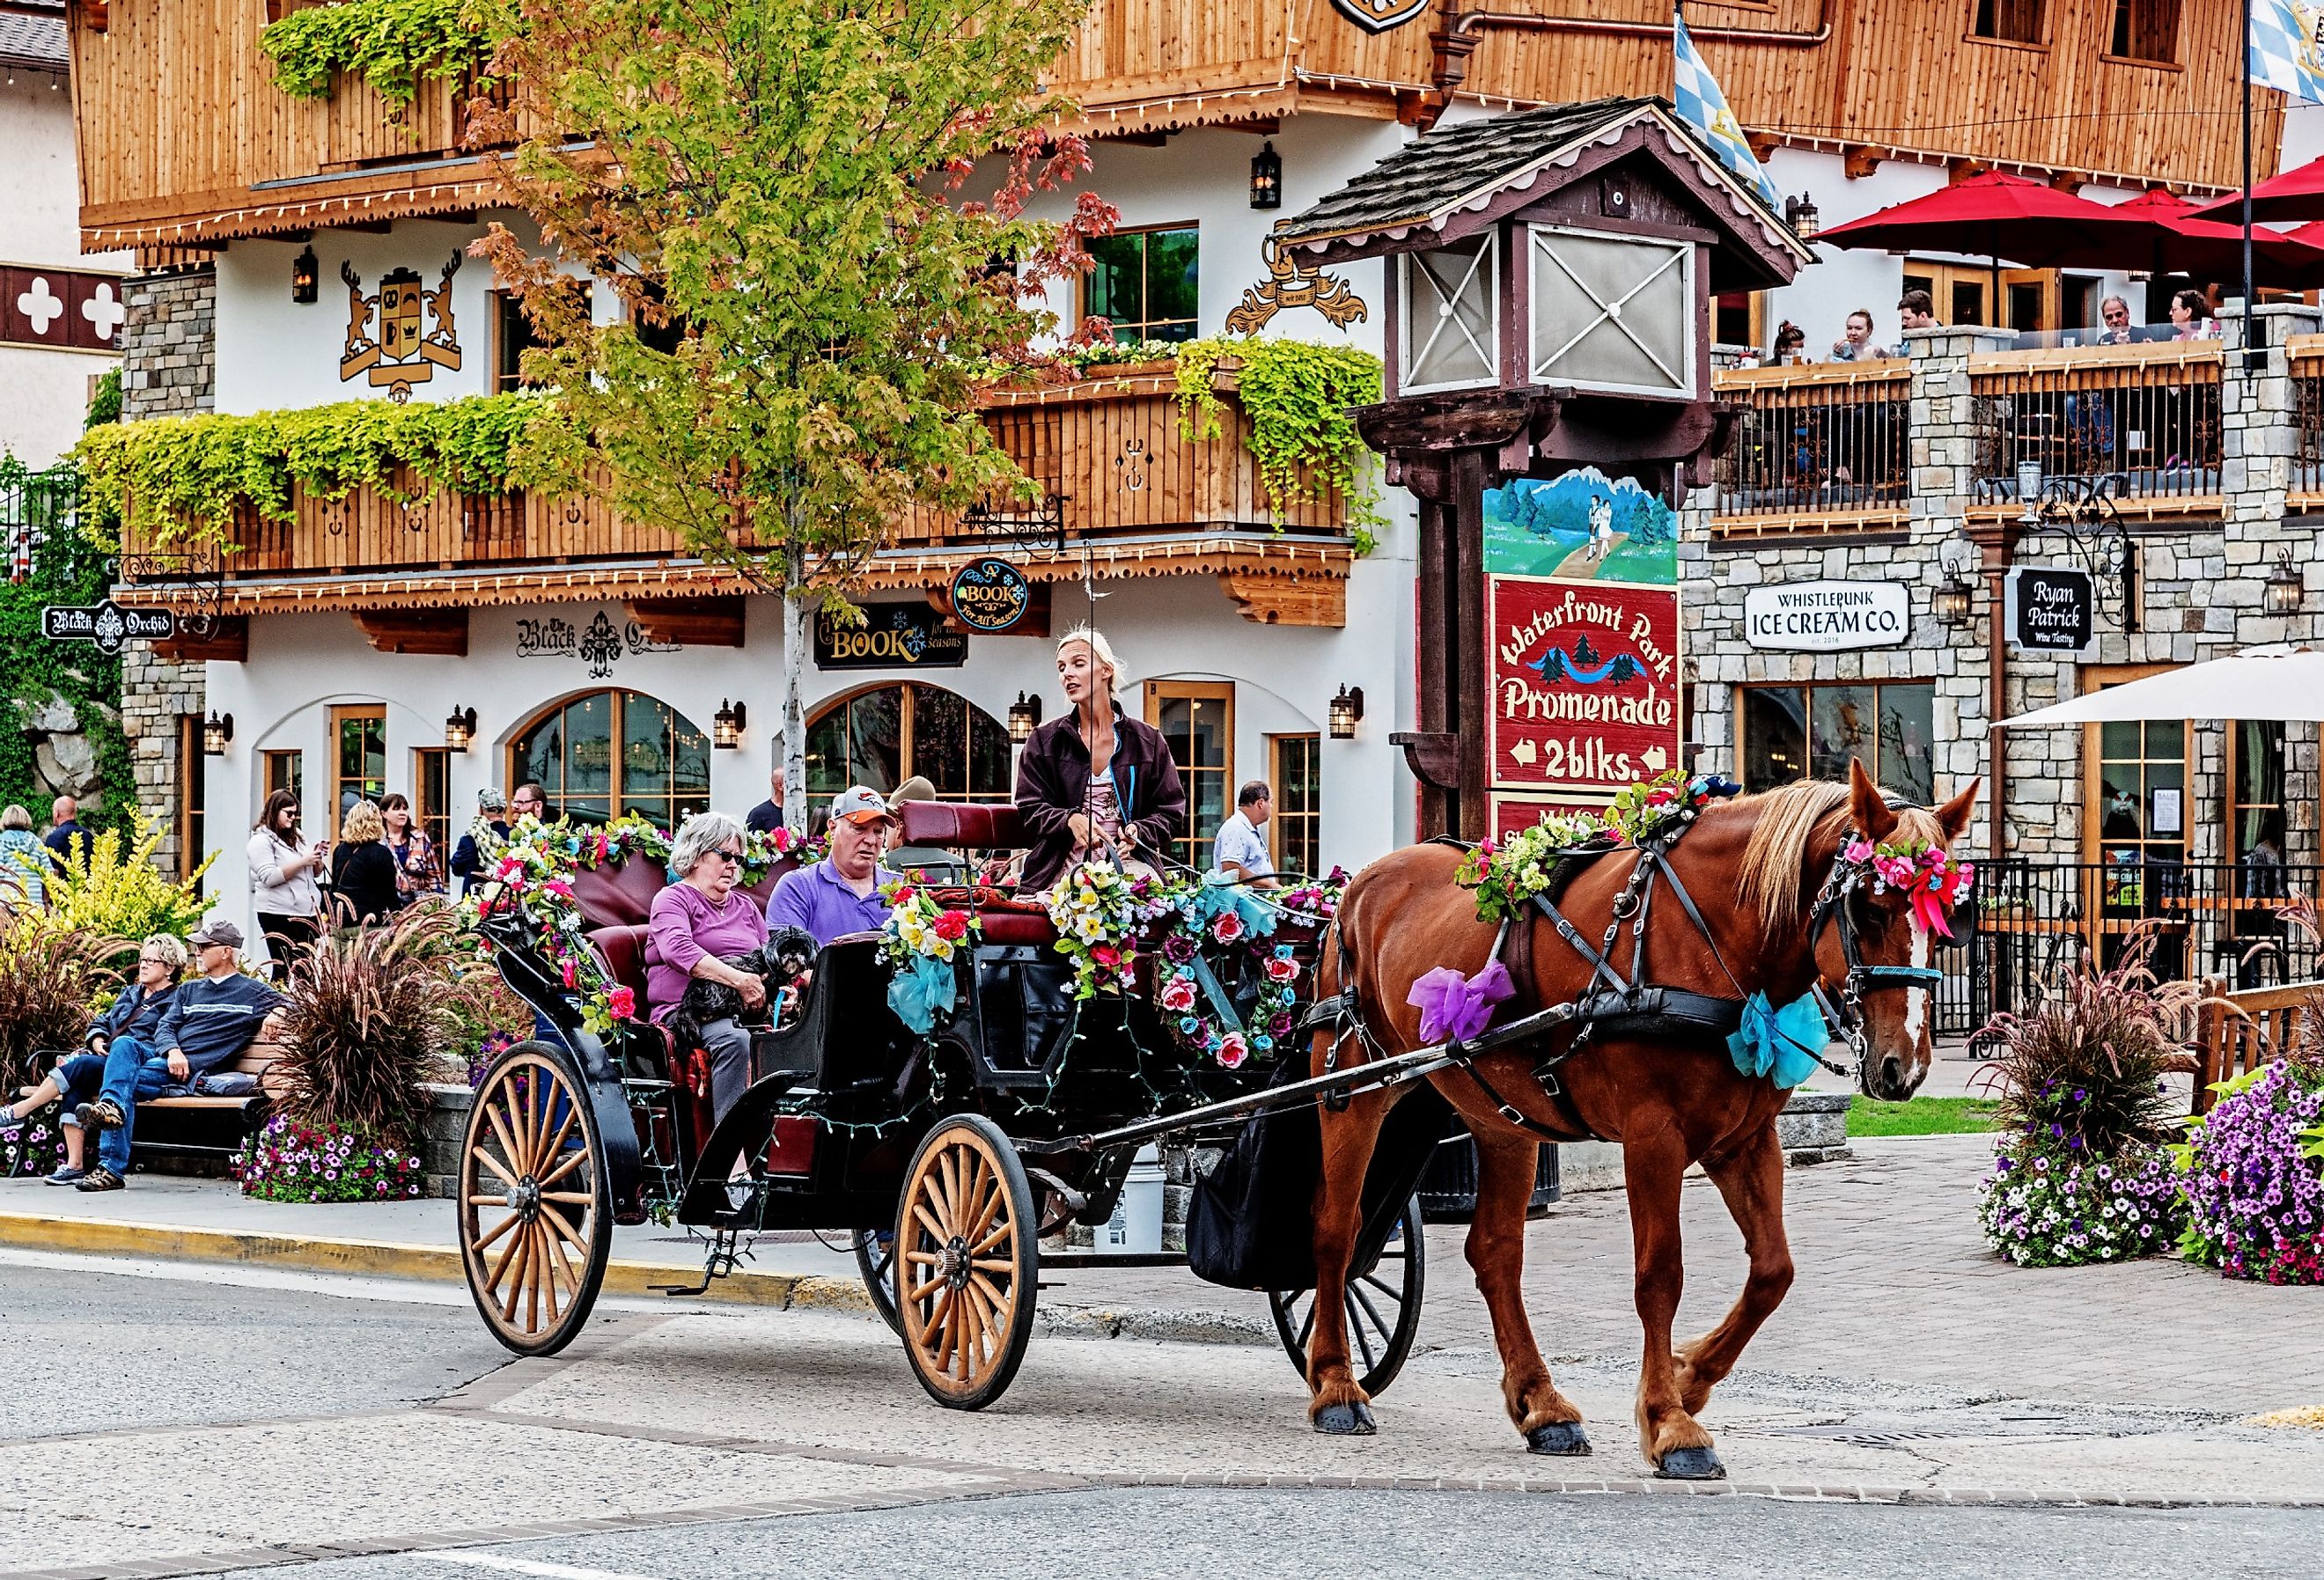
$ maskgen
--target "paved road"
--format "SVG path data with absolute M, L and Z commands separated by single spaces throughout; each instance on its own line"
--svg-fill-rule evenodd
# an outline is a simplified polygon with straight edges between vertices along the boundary
M 1626 1435 L 1628 1364 L 1582 1362 L 1563 1372 L 1601 1445 L 1594 1461 L 1529 1460 L 1498 1416 L 1490 1356 L 1458 1346 L 1423 1354 L 1381 1405 L 1382 1436 L 1351 1444 L 1305 1431 L 1297 1382 L 1280 1356 L 1252 1346 L 1047 1337 L 1001 1407 L 976 1417 L 936 1409 L 918 1393 L 884 1328 L 848 1317 L 614 1303 L 563 1358 L 504 1364 L 456 1291 L 238 1270 L 85 1262 L 19 1254 L 0 1258 L 0 1307 L 14 1381 L 0 1391 L 0 1577 L 253 1573 L 333 1580 L 531 1574 L 554 1580 L 995 1573 L 1069 1576 L 1462 1573 L 1757 1576 L 1773 1551 L 1799 1574 L 2015 1575 L 2071 1553 L 2077 1569 L 2105 1575 L 2276 1575 L 2324 1538 L 2324 1510 L 1930 1506 L 2016 1486 L 2015 1501 L 2246 1492 L 2324 1501 L 2324 1441 L 2133 1408 L 2095 1410 L 1904 1385 L 1843 1389 L 1818 1378 L 1739 1377 L 1709 1416 L 1738 1479 L 1720 1490 L 1820 1491 L 1828 1501 L 1669 1496 L 1645 1490 Z M 1575 1477 L 1607 1478 L 1599 1495 L 1559 1494 Z

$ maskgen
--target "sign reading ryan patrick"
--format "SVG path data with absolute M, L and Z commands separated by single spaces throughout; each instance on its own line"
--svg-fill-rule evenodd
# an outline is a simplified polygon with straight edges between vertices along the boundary
M 1745 598 L 1745 633 L 1748 645 L 1756 650 L 1821 652 L 1901 645 L 1908 640 L 1910 624 L 1910 595 L 1904 586 L 1888 582 L 1823 580 L 1786 584 L 1750 589 Z
M 1563 582 L 1527 577 L 1487 577 L 1490 644 L 1488 701 L 1489 781 L 1499 790 L 1536 790 L 1554 786 L 1610 792 L 1662 772 L 1681 759 L 1681 723 L 1675 672 L 1679 626 L 1677 595 L 1671 589 L 1602 582 Z
M 2010 646 L 2019 651 L 2080 654 L 2091 646 L 2096 632 L 2096 587 L 2089 573 L 2074 568 L 2019 567 L 2010 569 L 2005 580 L 2005 623 Z

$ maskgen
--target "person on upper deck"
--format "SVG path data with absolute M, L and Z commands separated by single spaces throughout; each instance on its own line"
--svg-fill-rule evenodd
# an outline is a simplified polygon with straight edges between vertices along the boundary
M 1843 337 L 1831 346 L 1829 359 L 1835 362 L 1849 362 L 1880 359 L 1895 355 L 1892 351 L 1873 343 L 1874 321 L 1869 310 L 1858 309 L 1849 313 L 1846 320 Z
M 1069 705 L 1067 712 L 1035 728 L 1020 755 L 1014 799 L 1030 841 L 1019 886 L 1030 892 L 1048 889 L 1071 863 L 1094 856 L 1128 857 L 1134 850 L 1157 852 L 1185 826 L 1186 795 L 1167 742 L 1157 729 L 1125 714 L 1114 696 L 1123 679 L 1121 665 L 1102 634 L 1086 626 L 1069 633 L 1056 646 L 1056 669 Z
M 2186 288 L 2174 293 L 2169 311 L 2172 330 L 2170 338 L 2175 342 L 2218 338 L 2221 333 L 2217 319 L 2209 317 L 2210 308 L 2202 291 Z
M 2126 300 L 2119 295 L 2108 295 L 2101 303 L 2102 330 L 2092 343 L 2103 346 L 2125 345 L 2134 343 L 2137 337 L 2131 322 L 2130 311 Z
M 1915 289 L 1904 291 L 1898 304 L 1902 328 L 1906 331 L 1938 328 L 1942 327 L 1933 314 L 1933 301 L 1930 291 Z

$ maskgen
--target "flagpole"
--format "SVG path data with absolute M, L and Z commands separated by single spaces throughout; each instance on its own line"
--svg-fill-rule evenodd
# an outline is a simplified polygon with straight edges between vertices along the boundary
M 2245 366 L 2249 372 L 2264 365 L 2264 351 L 2255 336 L 2255 314 L 2254 298 L 2253 198 L 2252 194 L 2253 127 L 2251 72 L 2252 0 L 2242 0 L 2241 11 L 2246 61 L 2241 72 L 2242 180 L 2241 221 L 2242 236 L 2241 283 L 2244 304 Z

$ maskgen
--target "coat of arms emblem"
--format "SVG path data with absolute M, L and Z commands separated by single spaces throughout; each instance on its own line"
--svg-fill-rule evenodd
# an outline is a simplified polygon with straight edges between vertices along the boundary
M 373 388 L 385 388 L 395 402 L 408 401 L 413 385 L 429 382 L 438 365 L 456 373 L 462 362 L 451 299 L 453 278 L 460 265 L 460 254 L 455 251 L 442 271 L 438 289 L 426 291 L 421 276 L 408 268 L 392 271 L 380 279 L 377 291 L 367 296 L 350 263 L 342 262 L 340 275 L 349 292 L 349 317 L 339 373 L 343 382 L 365 373 Z
M 1333 9 L 1365 32 L 1376 34 L 1387 32 L 1411 21 L 1429 9 L 1429 0 L 1331 0 Z

